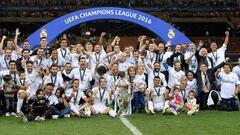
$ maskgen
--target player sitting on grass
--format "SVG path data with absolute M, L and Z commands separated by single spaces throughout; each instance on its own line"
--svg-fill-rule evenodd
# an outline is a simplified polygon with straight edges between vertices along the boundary
M 150 93 L 149 97 L 151 101 L 150 102 L 152 101 L 152 103 L 149 103 L 148 104 L 149 107 L 148 107 L 151 112 L 154 113 L 155 110 L 155 112 L 159 112 L 163 111 L 163 110 L 165 106 L 165 100 L 167 100 L 168 96 L 168 92 L 167 92 L 165 87 L 163 87 L 160 83 L 161 81 L 159 76 L 155 76 L 153 82 L 153 88 L 149 88 L 148 90 Z M 149 108 L 153 108 L 154 110 L 154 111 L 151 109 Z M 150 107 L 151 105 L 152 104 L 153 107 Z
M 110 96 L 111 98 L 111 91 L 107 89 L 106 83 L 106 79 L 102 77 L 100 77 L 99 80 L 99 84 L 96 88 L 95 86 L 92 90 L 93 92 L 94 97 L 93 95 L 94 102 L 92 107 L 91 108 L 91 112 L 94 114 L 107 114 L 111 116 L 111 117 L 115 117 L 116 116 L 116 112 L 110 108 L 106 106 L 106 103 L 109 102 L 109 103 L 112 102 Z
M 73 88 L 70 89 L 66 91 L 67 100 L 69 101 L 69 106 L 71 111 L 71 115 L 74 116 L 80 116 L 80 112 L 79 112 L 81 107 L 81 103 L 80 101 L 81 99 L 85 101 L 86 101 L 87 98 L 86 97 L 84 93 L 83 92 L 82 90 L 81 92 L 79 85 L 79 81 L 78 79 L 74 79 L 73 82 Z

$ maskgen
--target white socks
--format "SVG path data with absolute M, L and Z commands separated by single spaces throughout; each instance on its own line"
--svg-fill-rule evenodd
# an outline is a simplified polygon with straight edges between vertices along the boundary
M 18 99 L 17 103 L 17 107 L 16 110 L 17 108 L 17 113 L 20 112 L 23 104 L 23 99 Z
M 112 117 L 116 117 L 116 112 L 114 110 L 110 110 L 112 111 L 109 111 L 109 115 Z

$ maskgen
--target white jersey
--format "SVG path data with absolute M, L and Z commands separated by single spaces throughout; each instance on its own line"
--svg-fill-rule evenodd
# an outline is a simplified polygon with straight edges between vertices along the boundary
M 8 70 L 4 70 L 6 71 L 0 71 L 0 78 L 2 78 L 6 75 L 11 75 L 12 79 L 16 84 L 20 84 L 20 83 L 19 79 L 20 80 L 19 76 L 17 72 L 13 73 L 9 73 L 11 72 Z
M 189 70 L 193 71 L 195 74 L 198 68 L 198 62 L 196 56 L 193 56 L 190 60 L 188 64 L 188 66 Z M 184 59 L 187 60 L 188 59 L 192 56 L 193 52 L 189 51 L 187 51 L 184 55 Z
M 37 56 L 37 55 L 30 57 L 30 59 L 29 60 L 33 62 L 34 62 L 34 67 L 46 69 L 47 67 L 47 59 L 45 58 L 40 58 L 40 60 Z
M 58 102 L 59 104 L 58 99 L 55 94 L 46 95 L 45 93 L 45 98 L 48 100 L 48 104 L 49 106 L 58 104 Z
M 67 97 L 70 97 L 72 92 L 73 94 L 74 92 L 74 96 L 70 99 L 69 103 L 71 104 L 69 105 L 73 104 L 77 104 L 77 106 L 80 102 L 80 100 L 86 98 L 85 94 L 79 89 L 78 91 L 73 92 L 73 89 L 68 89 L 68 91 L 67 89 L 65 93 Z
M 234 67 L 232 71 L 233 72 L 238 76 L 239 82 L 240 80 L 240 66 L 238 65 Z
M 187 104 L 192 106 L 197 105 L 197 101 L 196 98 L 191 99 L 187 98 Z
M 58 58 L 63 59 L 67 62 L 70 62 L 71 61 L 71 57 L 70 52 L 68 48 L 64 49 L 63 48 L 59 48 L 57 49 L 58 53 Z
M 221 48 L 217 49 L 217 51 L 215 52 L 211 52 L 207 55 L 212 58 L 214 67 L 215 67 L 221 63 L 225 61 L 225 52 L 227 49 L 227 45 L 225 44 L 223 44 Z
M 0 71 L 4 71 L 9 69 L 9 62 L 12 60 L 10 59 L 5 58 L 7 57 L 2 56 L 0 58 Z
M 146 60 L 147 62 L 148 63 L 152 65 L 153 65 L 156 60 L 156 53 L 152 52 L 151 52 L 147 50 Z
M 224 72 L 220 72 L 219 75 L 218 79 L 220 80 L 221 84 L 221 89 L 220 93 L 221 97 L 227 99 L 232 98 L 236 88 L 236 85 L 239 85 L 240 83 L 238 79 L 238 77 L 235 73 L 231 72 L 228 74 L 227 74 Z
M 77 79 L 79 80 L 80 88 L 82 91 L 86 91 L 91 86 L 90 81 L 92 81 L 92 73 L 87 67 L 85 70 L 81 70 L 78 68 L 74 68 L 71 72 L 69 76 L 70 78 Z
M 47 67 L 50 68 L 50 66 L 54 64 L 58 66 L 59 67 L 64 67 L 66 62 L 65 61 L 65 60 L 61 58 L 61 57 L 55 60 L 53 60 L 50 56 L 48 60 L 47 58 Z
M 119 71 L 127 72 L 127 70 L 130 65 L 130 64 L 126 62 L 120 63 L 119 61 L 118 65 L 119 63 Z
M 94 53 L 90 56 L 91 65 L 91 69 L 92 73 L 94 73 L 97 63 L 104 61 L 105 57 L 106 59 L 106 55 L 105 51 L 101 51 L 98 55 L 96 52 L 92 52 Z
M 185 76 L 185 74 L 182 70 L 178 71 L 177 72 L 174 68 L 170 67 L 168 69 L 169 74 L 168 87 L 171 88 L 176 84 L 180 84 L 180 80 Z
M 55 93 L 57 88 L 62 87 L 64 87 L 64 83 L 61 72 L 59 71 L 58 70 L 57 75 L 53 76 L 52 74 L 49 74 L 44 82 L 44 86 L 45 85 L 48 83 L 52 83 L 54 86 L 53 94 L 54 93 Z
M 165 103 L 165 98 L 164 94 L 166 93 L 166 88 L 164 87 L 153 87 L 148 90 L 150 91 L 152 95 L 153 103 L 159 103 L 157 102 Z
M 160 72 L 156 72 L 151 69 L 147 67 L 146 70 L 147 68 L 148 80 L 148 88 L 154 87 L 153 86 L 153 80 L 155 76 L 159 76 L 161 81 L 160 83 L 165 87 L 167 86 L 167 84 L 166 79 L 164 74 L 159 71 Z
M 43 80 L 39 74 L 34 70 L 30 73 L 26 71 L 25 72 L 25 76 L 26 80 L 29 80 L 30 84 L 30 86 L 28 90 L 27 91 L 29 94 L 30 92 L 30 97 L 34 96 L 36 93 L 37 89 L 41 87 L 43 82 Z
M 105 89 L 98 87 L 94 87 L 92 90 L 95 95 L 95 99 L 94 104 L 97 103 L 104 103 L 104 105 L 109 98 L 109 90 L 105 88 Z
M 195 78 L 191 79 L 193 80 L 187 80 L 186 92 L 187 96 L 190 91 L 195 91 L 196 93 L 197 83 L 197 82 Z

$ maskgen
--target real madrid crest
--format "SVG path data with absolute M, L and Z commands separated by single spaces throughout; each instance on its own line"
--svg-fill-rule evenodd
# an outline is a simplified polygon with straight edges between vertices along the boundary
M 168 38 L 173 39 L 175 37 L 175 33 L 173 29 L 169 29 L 168 32 Z
M 45 37 L 47 38 L 47 30 L 46 29 L 42 29 L 40 34 L 40 38 Z

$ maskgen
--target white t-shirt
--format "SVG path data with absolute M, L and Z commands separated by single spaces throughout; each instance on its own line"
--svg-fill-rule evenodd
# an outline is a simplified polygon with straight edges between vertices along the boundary
M 169 73 L 168 86 L 170 88 L 171 88 L 175 85 L 173 84 L 180 84 L 180 80 L 185 76 L 185 74 L 182 70 L 178 71 L 177 72 L 174 68 L 170 67 L 167 69 Z
M 80 71 L 80 69 L 78 68 L 74 68 L 71 72 L 69 76 L 71 78 L 75 79 L 79 79 L 80 89 L 83 91 L 88 90 L 86 89 L 90 88 L 91 85 L 90 82 L 92 79 L 92 73 L 87 67 L 85 70 L 81 70 L 81 74 Z
M 191 70 L 196 73 L 196 72 L 198 68 L 198 62 L 196 57 L 194 55 L 190 60 L 188 64 L 189 68 L 189 70 Z M 186 60 L 192 56 L 190 55 L 194 54 L 190 51 L 189 51 L 185 53 L 184 56 L 185 60 Z
M 186 93 L 187 91 L 186 95 L 187 93 L 187 96 L 190 91 L 195 91 L 196 93 L 197 82 L 195 78 L 194 78 L 190 81 L 191 80 L 187 80 Z
M 166 88 L 164 87 L 152 87 L 148 90 L 151 92 L 153 100 L 154 103 L 161 102 L 161 103 L 165 103 L 165 99 L 164 95 L 166 92 Z
M 45 85 L 48 83 L 53 83 L 54 87 L 53 94 L 55 93 L 57 88 L 62 87 L 64 87 L 64 83 L 61 72 L 59 71 L 58 71 L 56 76 L 54 76 L 51 74 L 49 74 L 44 82 L 44 86 Z
M 154 64 L 154 63 L 156 60 L 156 53 L 152 52 L 151 52 L 147 50 L 147 52 L 146 59 L 147 63 L 152 64 L 150 65 Z
M 7 59 L 3 56 L 1 56 L 0 59 L 0 71 L 8 70 L 9 68 L 9 63 L 11 59 Z
M 219 78 L 218 78 L 221 82 L 221 90 L 220 94 L 222 98 L 224 98 L 228 99 L 233 97 L 234 92 L 236 88 L 236 85 L 239 85 L 240 83 L 238 80 L 238 76 L 235 73 L 231 72 L 228 74 L 227 74 L 224 72 L 220 72 L 219 74 Z
M 59 48 L 57 49 L 58 53 L 58 58 L 62 58 L 63 59 L 67 62 L 70 62 L 71 61 L 71 57 L 70 52 L 68 48 L 65 49 L 67 50 L 61 49 L 63 48 Z
M 238 65 L 234 67 L 232 71 L 236 74 L 237 74 L 239 80 L 240 82 L 240 66 Z
M 60 57 L 58 59 L 54 60 L 53 61 L 51 57 L 50 56 L 48 60 L 47 58 L 47 65 L 48 69 L 51 65 L 55 64 L 59 67 L 64 67 L 66 62 L 65 61 L 65 60 Z
M 30 97 L 34 95 L 35 95 L 36 92 L 39 87 L 40 89 L 40 87 L 42 84 L 43 79 L 41 77 L 33 68 L 33 71 L 30 73 L 26 71 L 25 72 L 25 76 L 26 80 L 30 80 L 30 86 L 28 90 L 26 91 L 30 93 Z
M 108 100 L 109 96 L 109 90 L 107 88 L 105 89 L 98 87 L 94 87 L 92 90 L 92 91 L 95 95 L 95 99 L 94 103 L 101 103 L 99 102 L 104 103 Z
M 80 100 L 85 98 L 86 97 L 84 93 L 84 92 L 79 89 L 78 91 L 74 92 L 73 91 L 73 89 L 68 89 L 68 91 L 67 89 L 65 93 L 67 97 L 70 97 L 72 92 L 75 94 L 74 95 L 70 100 L 69 103 L 72 104 L 76 104 L 74 103 L 79 104 Z
M 14 72 L 16 73 L 10 73 L 10 71 L 8 70 L 4 70 L 6 71 L 0 71 L 0 78 L 2 78 L 6 75 L 11 75 L 13 82 L 14 80 L 17 84 L 21 84 L 20 83 L 19 79 L 20 80 L 18 73 Z
M 213 66 L 215 67 L 221 63 L 225 61 L 225 52 L 227 49 L 227 47 L 224 43 L 221 48 L 220 46 L 219 50 L 218 48 L 217 51 L 213 53 L 214 52 L 211 52 L 207 55 L 212 58 L 213 62 Z
M 167 85 L 166 79 L 164 74 L 160 72 L 156 72 L 151 69 L 147 67 L 148 79 L 148 88 L 149 88 L 153 87 L 153 81 L 155 76 L 159 76 L 161 81 L 160 84 L 161 82 L 164 87 L 168 86 Z
M 49 105 L 54 105 L 58 104 L 58 100 L 55 94 L 50 94 L 52 95 L 45 95 L 45 98 L 49 101 L 48 105 L 51 106 Z
M 37 55 L 35 55 L 31 57 L 30 58 L 29 60 L 34 62 L 34 67 L 38 67 L 38 68 L 42 67 L 44 69 L 48 68 L 47 67 L 47 59 L 45 58 L 39 59 L 38 60 Z
M 125 62 L 121 63 L 119 61 L 118 65 L 119 63 L 119 71 L 127 72 L 127 70 L 130 65 L 130 64 Z

